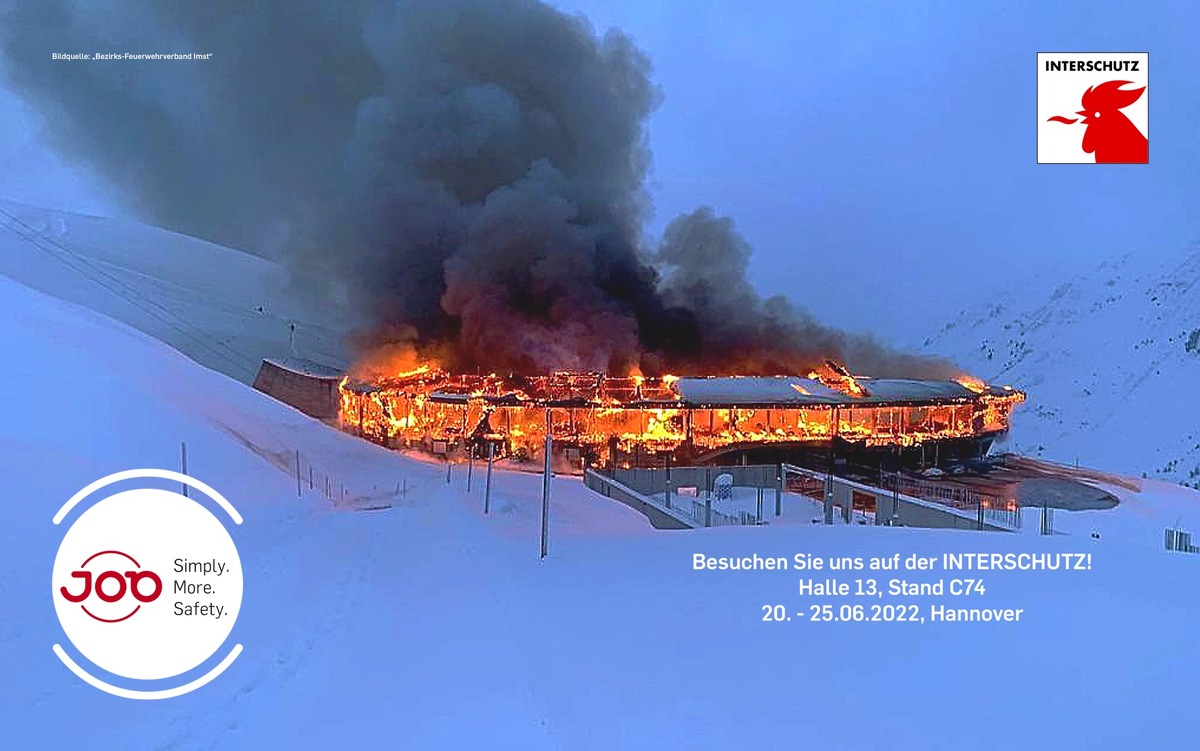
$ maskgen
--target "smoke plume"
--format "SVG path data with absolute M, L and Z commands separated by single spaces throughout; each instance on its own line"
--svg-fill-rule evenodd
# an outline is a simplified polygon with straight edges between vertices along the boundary
M 401 351 L 438 359 L 451 368 L 525 371 L 571 368 L 655 372 L 796 373 L 832 356 L 873 375 L 946 375 L 943 363 L 897 354 L 871 341 L 822 326 L 783 297 L 762 298 L 746 280 L 750 249 L 728 220 L 705 208 L 675 219 L 654 248 L 640 234 L 649 210 L 645 184 L 650 162 L 645 125 L 661 98 L 646 57 L 620 30 L 597 33 L 584 18 L 565 14 L 537 0 L 259 1 L 230 0 L 97 3 L 83 0 L 9 0 L 0 19 L 0 47 L 9 83 L 45 114 L 47 137 L 58 150 L 103 175 L 138 214 L 157 224 L 286 261 L 326 287 L 308 292 L 357 307 L 373 323 L 355 336 L 363 351 Z M 188 61 L 51 60 L 51 53 L 189 53 L 209 56 Z

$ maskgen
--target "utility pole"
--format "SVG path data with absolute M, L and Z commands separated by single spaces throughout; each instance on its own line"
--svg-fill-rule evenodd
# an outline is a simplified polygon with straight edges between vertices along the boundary
M 665 505 L 668 509 L 672 508 L 672 485 L 671 476 L 670 453 L 664 454 L 665 468 L 664 493 L 664 499 Z
M 705 470 L 705 527 L 711 527 L 712 509 L 712 499 L 711 494 L 712 488 L 712 484 L 710 468 L 706 467 Z
M 472 443 L 468 445 L 468 464 L 467 487 L 467 493 L 471 493 L 473 466 L 474 444 Z
M 832 462 L 830 462 L 825 480 L 825 490 L 823 507 L 824 523 L 831 526 L 834 522 L 833 504 L 834 488 L 834 483 L 832 471 Z
M 552 410 L 547 407 L 546 412 L 544 458 L 544 470 L 542 500 L 541 535 L 540 558 L 544 559 L 548 553 L 549 513 L 549 507 L 551 484 L 552 423 Z
M 839 428 L 839 412 L 836 406 L 831 411 L 831 421 L 830 442 L 827 462 L 826 489 L 824 507 L 824 521 L 826 525 L 832 525 L 834 520 L 833 513 L 833 499 L 835 487 L 834 479 L 835 445 Z
M 490 509 L 490 500 L 495 443 L 489 440 L 488 445 L 488 463 L 485 486 L 485 493 L 484 514 L 487 515 Z
M 181 442 L 181 474 L 188 475 L 187 455 L 186 442 Z M 181 483 L 182 492 L 185 497 L 189 497 L 189 486 L 185 483 Z
M 897 469 L 894 483 L 892 503 L 892 511 L 891 524 L 898 525 L 899 521 L 899 499 L 901 480 L 901 475 L 899 469 Z
M 900 525 L 899 511 L 900 507 L 900 502 L 899 498 L 902 478 L 901 472 L 902 468 L 902 457 L 901 448 L 898 443 L 895 448 L 895 452 L 893 456 L 894 466 L 894 482 L 891 517 L 888 521 L 889 525 Z
M 776 467 L 775 500 L 775 517 L 781 517 L 781 503 L 782 497 L 784 472 L 782 462 Z

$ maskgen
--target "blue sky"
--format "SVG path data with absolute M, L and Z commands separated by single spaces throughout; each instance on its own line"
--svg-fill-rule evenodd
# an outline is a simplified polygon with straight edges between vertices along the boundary
M 652 60 L 666 99 L 650 123 L 655 162 L 651 187 L 657 209 L 651 233 L 681 212 L 705 203 L 732 217 L 756 249 L 751 277 L 763 292 L 785 292 L 832 324 L 880 332 L 892 340 L 918 338 L 971 301 L 1030 273 L 1065 273 L 1072 266 L 1125 252 L 1176 253 L 1200 237 L 1200 95 L 1200 54 L 1193 43 L 1200 15 L 1197 3 L 805 3 L 753 0 L 734 3 L 709 0 L 563 0 L 558 7 L 588 15 L 599 29 L 617 25 L 632 35 Z M 1036 51 L 1143 50 L 1150 52 L 1150 166 L 1037 166 L 1034 137 Z M 0 197 L 97 213 L 117 213 L 101 182 L 61 164 L 38 138 L 36 117 L 8 92 L 0 92 Z

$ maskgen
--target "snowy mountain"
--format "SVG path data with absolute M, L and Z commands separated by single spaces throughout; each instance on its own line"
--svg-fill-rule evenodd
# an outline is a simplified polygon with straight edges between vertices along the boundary
M 1194 248 L 1178 255 L 1131 254 L 1099 264 L 1068 279 L 1032 278 L 1027 284 L 966 310 L 923 343 L 927 352 L 945 354 L 982 377 L 1026 389 L 1029 400 L 1015 415 L 1011 446 L 1020 452 L 1200 487 L 1200 428 L 1193 390 L 1200 381 L 1200 250 Z
M 295 345 L 297 355 L 336 366 L 344 365 L 343 334 L 350 325 L 333 317 L 290 287 L 282 267 L 259 257 L 141 223 L 120 219 L 100 218 L 0 201 L 0 272 L 25 285 L 111 316 L 175 347 L 202 364 L 246 382 L 251 381 L 262 357 L 286 357 L 292 354 L 291 325 L 296 324 Z

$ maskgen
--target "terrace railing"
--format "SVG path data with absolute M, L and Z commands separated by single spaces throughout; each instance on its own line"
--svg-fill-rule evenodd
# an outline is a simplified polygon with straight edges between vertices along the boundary
M 588 473 L 613 482 L 637 494 L 637 500 L 695 527 L 716 526 L 754 526 L 762 523 L 757 514 L 746 511 L 731 513 L 721 511 L 712 506 L 717 497 L 713 481 L 720 474 L 734 474 L 736 485 L 761 487 L 773 491 L 778 485 L 776 466 L 756 466 L 752 467 L 683 467 L 670 470 L 633 468 L 627 469 L 591 469 Z M 684 495 L 677 492 L 680 487 L 691 489 L 696 495 Z
M 636 494 L 636 500 L 694 527 L 762 524 L 763 520 L 758 514 L 742 510 L 732 513 L 714 508 L 719 488 L 716 480 L 719 475 L 732 475 L 733 486 L 761 488 L 765 502 L 769 493 L 780 494 L 785 491 L 804 495 L 819 501 L 825 499 L 830 478 L 824 473 L 788 464 L 777 465 L 674 467 L 669 470 L 641 468 L 588 470 L 589 474 L 620 485 L 621 491 Z M 1021 529 L 1021 508 L 1012 501 L 992 494 L 955 486 L 885 475 L 880 485 L 874 486 L 840 477 L 831 478 L 838 487 L 848 486 L 858 493 L 875 496 L 876 504 L 885 504 L 893 494 L 954 510 L 959 518 L 979 519 L 979 528 L 1014 530 Z M 850 501 L 844 501 L 846 518 L 853 512 Z
M 985 520 L 1003 525 L 1015 530 L 1021 528 L 1021 509 L 1019 504 L 1014 500 L 956 485 L 943 484 L 885 473 L 881 479 L 881 485 L 885 490 L 894 491 L 898 490 L 902 494 L 936 503 L 960 510 L 978 513 L 982 505 L 982 515 Z

